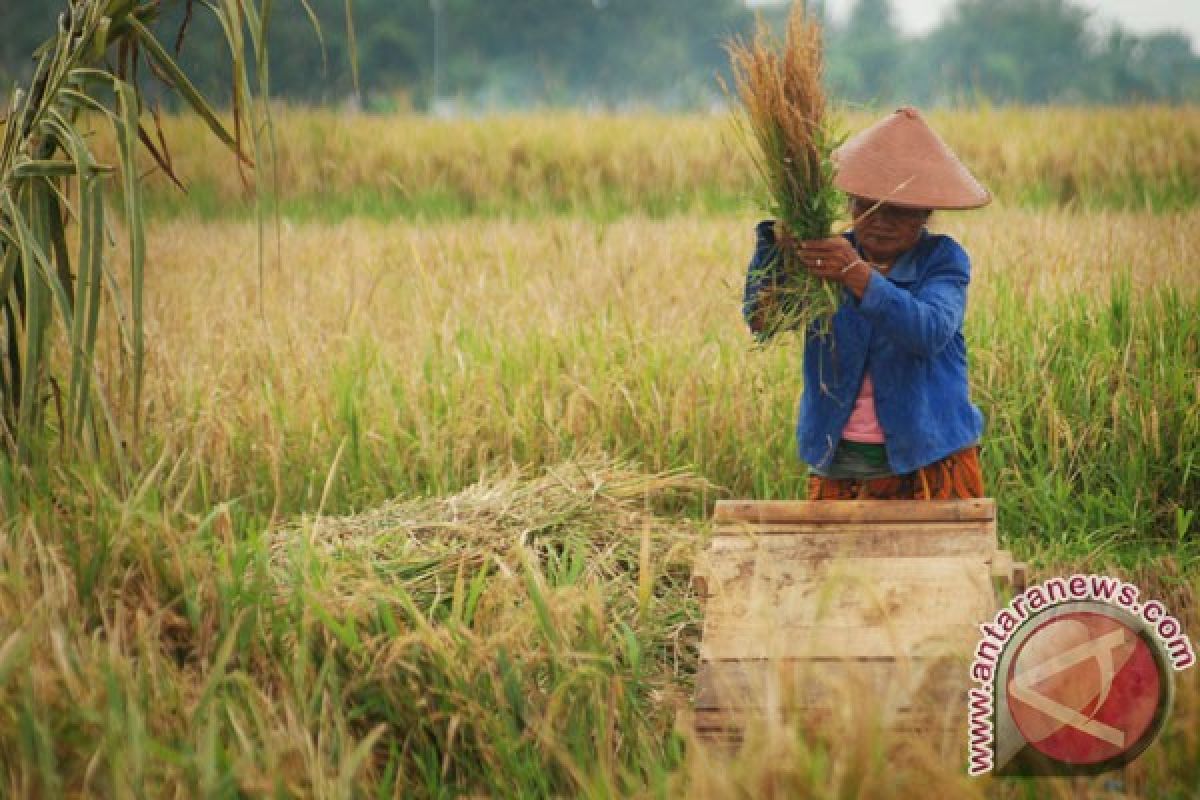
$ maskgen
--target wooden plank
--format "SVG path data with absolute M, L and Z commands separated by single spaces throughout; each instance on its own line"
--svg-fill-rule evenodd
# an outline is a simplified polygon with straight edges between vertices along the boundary
M 735 521 L 763 523 L 798 522 L 818 522 L 841 523 L 899 521 L 987 521 L 995 519 L 995 503 L 990 497 L 980 499 L 937 501 L 903 501 L 881 500 L 849 501 L 770 501 L 724 500 L 716 502 L 713 519 L 718 523 Z
M 714 529 L 714 542 L 720 542 L 724 537 L 792 535 L 809 535 L 813 534 L 836 535 L 862 534 L 875 532 L 895 535 L 910 534 L 921 534 L 931 538 L 941 535 L 955 536 L 974 533 L 986 536 L 995 530 L 995 522 L 991 520 L 936 521 L 917 520 L 883 520 L 853 522 L 833 521 L 769 522 L 728 521 L 719 523 Z
M 958 585 L 917 586 L 900 583 L 884 582 L 870 590 L 870 597 L 861 597 L 861 591 L 852 586 L 823 591 L 804 584 L 780 589 L 773 593 L 747 599 L 737 595 L 712 594 L 706 598 L 704 636 L 724 635 L 724 631 L 747 626 L 765 627 L 779 632 L 820 625 L 847 628 L 891 626 L 977 625 L 994 615 L 994 603 L 978 593 L 963 595 Z
M 720 729 L 709 730 L 692 727 L 697 739 L 705 746 L 709 755 L 716 753 L 726 758 L 733 758 L 742 747 L 744 740 L 743 731 L 739 729 L 724 730 Z
M 715 522 L 714 531 L 717 535 L 744 535 L 748 533 L 757 533 L 768 535 L 772 533 L 791 534 L 852 532 L 862 532 L 870 530 L 922 531 L 935 532 L 954 532 L 962 530 L 991 529 L 995 526 L 995 519 L 929 520 L 917 519 L 858 519 L 842 520 L 834 518 L 810 520 L 801 519 L 789 520 L 744 520 L 732 519 Z
M 911 581 L 922 581 L 970 577 L 980 589 L 989 586 L 990 566 L 986 560 L 975 557 L 917 556 L 898 558 L 887 556 L 858 556 L 811 559 L 786 557 L 786 550 L 760 546 L 753 549 L 725 552 L 707 560 L 702 571 L 709 581 L 714 592 L 723 588 L 726 592 L 751 588 L 726 586 L 726 582 L 751 576 L 761 581 L 786 574 L 788 584 L 797 581 L 811 582 L 861 580 L 871 581 L 882 578 L 905 579 Z
M 849 627 L 978 624 L 994 613 L 994 601 L 986 563 L 977 559 L 939 558 L 855 558 L 814 561 L 773 557 L 769 553 L 757 552 L 718 560 L 706 566 L 708 593 L 704 633 L 705 639 L 746 626 L 766 626 L 779 632 L 816 625 Z
M 895 736 L 916 736 L 929 742 L 930 747 L 938 748 L 937 739 L 957 739 L 957 750 L 963 747 L 966 714 L 947 710 L 936 712 L 901 711 L 879 717 L 876 721 L 880 728 Z M 694 720 L 694 731 L 706 740 L 710 737 L 734 743 L 741 742 L 748 725 L 763 724 L 764 720 L 754 712 L 736 711 L 698 711 Z M 797 723 L 819 731 L 833 739 L 839 738 L 834 727 L 840 721 L 848 732 L 861 736 L 864 726 L 853 713 L 842 716 L 828 710 L 806 709 L 787 713 L 778 722 L 789 726 Z
M 914 556 L 973 556 L 985 561 L 995 552 L 997 544 L 994 526 L 986 523 L 882 523 L 878 525 L 843 525 L 839 526 L 777 525 L 764 526 L 739 524 L 735 534 L 732 528 L 720 531 L 710 543 L 709 552 L 715 554 L 760 548 L 770 550 L 774 557 L 791 558 L 828 558 L 840 555 L 905 557 Z
M 918 734 L 932 737 L 948 730 L 961 738 L 965 728 L 966 704 L 953 703 L 939 709 L 927 710 L 888 710 L 866 704 L 838 709 L 800 709 L 779 714 L 774 720 L 787 725 L 799 723 L 817 728 L 828 734 L 839 723 L 843 723 L 856 733 L 863 732 L 863 721 L 874 721 L 882 728 L 896 734 Z M 694 729 L 701 735 L 722 735 L 732 737 L 744 732 L 748 726 L 765 722 L 764 714 L 750 710 L 727 710 L 703 711 L 697 710 L 693 719 Z
M 785 628 L 759 622 L 740 625 L 709 626 L 707 620 L 699 654 L 702 660 L 797 658 L 920 658 L 946 655 L 961 656 L 964 670 L 979 637 L 978 625 L 898 625 L 849 628 L 835 625 L 821 625 Z
M 716 510 L 717 534 L 696 564 L 707 598 L 696 686 L 694 728 L 701 737 L 736 742 L 748 723 L 879 718 L 892 730 L 959 736 L 965 716 L 966 667 L 979 636 L 977 625 L 995 612 L 992 567 L 998 563 L 993 500 L 935 502 L 879 501 L 808 503 L 721 501 Z
M 966 702 L 969 681 L 966 671 L 954 659 L 835 660 L 779 659 L 767 660 L 706 661 L 701 663 L 696 677 L 695 708 L 699 710 L 785 708 L 830 708 L 864 696 L 893 708 L 938 707 L 950 702 Z

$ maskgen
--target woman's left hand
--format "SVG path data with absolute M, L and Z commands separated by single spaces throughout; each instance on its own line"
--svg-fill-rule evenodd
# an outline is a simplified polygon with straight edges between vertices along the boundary
M 796 252 L 801 261 L 814 276 L 844 284 L 856 297 L 861 298 L 870 277 L 871 267 L 858 254 L 848 240 L 840 236 L 825 239 L 801 241 L 797 243 Z
M 840 236 L 836 236 L 824 239 L 800 241 L 796 243 L 796 252 L 805 267 L 815 276 L 840 282 L 843 275 L 842 270 L 847 266 L 861 259 L 848 240 Z

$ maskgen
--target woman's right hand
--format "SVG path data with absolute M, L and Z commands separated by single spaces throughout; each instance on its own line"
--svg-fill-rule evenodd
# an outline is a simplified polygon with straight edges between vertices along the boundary
M 749 327 L 753 333 L 760 333 L 767 329 L 770 319 L 777 311 L 777 288 L 770 286 L 766 286 L 759 290 L 754 311 L 749 320 Z
M 796 254 L 798 249 L 799 241 L 791 233 L 782 221 L 776 221 L 775 226 L 775 235 L 777 244 L 782 252 L 787 253 Z

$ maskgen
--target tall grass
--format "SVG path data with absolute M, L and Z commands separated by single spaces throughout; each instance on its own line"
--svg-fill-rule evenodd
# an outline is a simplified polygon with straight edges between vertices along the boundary
M 924 742 L 889 735 L 864 708 L 847 709 L 852 727 L 805 731 L 787 726 L 752 728 L 743 751 L 711 750 L 676 723 L 688 701 L 701 616 L 687 583 L 692 558 L 704 539 L 703 527 L 654 510 L 705 488 L 704 482 L 680 472 L 657 474 L 606 461 L 579 461 L 532 476 L 496 475 L 449 498 L 391 502 L 358 517 L 305 517 L 270 531 L 241 520 L 225 504 L 200 517 L 172 519 L 152 491 L 119 502 L 82 491 L 35 508 L 0 534 L 0 611 L 0 783 L 8 796 L 184 796 L 449 797 L 467 794 L 513 797 L 927 796 L 931 789 L 955 797 L 1099 797 L 1108 779 L 1028 783 L 965 780 L 961 765 L 937 760 Z M 1199 752 L 1200 670 L 1182 674 L 1172 720 L 1160 742 L 1120 776 L 1133 796 L 1172 796 L 1195 782 Z M 1144 564 L 1139 582 L 1161 596 L 1157 581 L 1179 563 L 1160 559 Z M 1070 565 L 1096 569 L 1104 562 L 1084 557 Z M 73 530 L 54 527 L 63 515 L 75 521 Z M 1183 618 L 1192 630 L 1200 621 L 1194 612 Z
M 153 493 L 112 504 L 80 496 L 62 499 L 79 528 L 66 537 L 45 525 L 56 512 L 47 504 L 0 534 L 0 610 L 0 787 L 13 798 L 82 793 L 107 797 L 164 796 L 450 797 L 465 787 L 499 796 L 623 796 L 665 780 L 682 755 L 681 742 L 670 734 L 672 712 L 687 699 L 677 680 L 693 659 L 695 607 L 686 590 L 695 529 L 645 510 L 647 497 L 693 491 L 696 481 L 680 474 L 649 476 L 610 464 L 578 463 L 528 482 L 510 476 L 445 499 L 391 504 L 364 518 L 305 520 L 270 532 L 238 525 L 225 505 L 178 528 L 165 522 Z M 641 572 L 650 594 L 629 591 L 629 578 Z
M 799 349 L 756 350 L 740 318 L 737 295 L 753 241 L 752 221 L 630 220 L 603 226 L 570 220 L 419 225 L 356 222 L 291 229 L 278 264 L 267 266 L 267 319 L 244 313 L 257 288 L 251 226 L 168 223 L 150 243 L 157 262 L 149 416 L 164 439 L 189 453 L 189 467 L 175 477 L 200 506 L 237 496 L 259 509 L 290 513 L 315 507 L 325 492 L 327 510 L 354 511 L 392 496 L 456 491 L 496 464 L 548 464 L 598 450 L 634 459 L 655 470 L 687 465 L 734 494 L 801 496 L 804 474 L 794 457 L 793 422 L 799 388 Z M 1171 532 L 1177 507 L 1195 508 L 1196 362 L 1195 215 L 1077 215 L 990 210 L 935 219 L 966 245 L 976 264 L 967 327 L 974 395 L 989 419 L 984 451 L 990 488 L 1001 499 L 1006 530 L 1036 539 L 1116 526 L 1131 537 Z M 341 455 L 328 493 L 325 478 L 340 447 Z
M 121 417 L 92 392 L 93 359 L 104 307 L 115 306 L 112 325 L 125 338 L 126 368 L 108 375 L 131 389 L 131 410 L 140 407 L 145 342 L 143 329 L 144 209 L 137 152 L 142 151 L 175 183 L 165 139 L 152 140 L 143 123 L 144 74 L 152 74 L 179 98 L 212 137 L 242 162 L 257 151 L 259 108 L 250 82 L 266 97 L 265 52 L 263 36 L 270 16 L 270 2 L 260 11 L 254 2 L 204 8 L 219 22 L 230 51 L 234 123 L 227 128 L 152 31 L 160 4 L 115 0 L 74 0 L 61 4 L 56 26 L 32 56 L 36 66 L 28 87 L 14 87 L 6 99 L 7 112 L 0 133 L 0 324 L 3 331 L 3 354 L 0 358 L 0 442 L 3 450 L 25 463 L 44 459 L 48 431 L 57 429 L 59 447 L 84 447 L 93 458 L 106 451 L 117 465 L 125 465 L 122 450 L 127 437 L 137 446 L 140 420 Z M 130 241 L 127 266 L 119 269 L 107 259 L 105 211 L 110 172 L 123 195 L 123 218 Z M 91 149 L 91 129 L 99 125 L 112 143 L 108 162 L 98 161 Z M 65 350 L 69 366 L 52 371 L 55 349 Z M 253 42 L 254 61 L 248 64 L 246 40 Z M 181 45 L 186 30 L 179 30 L 176 43 Z
M 661 216 L 739 212 L 760 202 L 755 172 L 726 115 L 666 117 L 649 113 L 615 117 L 555 113 L 446 121 L 414 116 L 370 116 L 298 109 L 276 109 L 279 134 L 276 163 L 282 212 L 295 219 L 335 220 L 355 216 L 443 219 L 466 215 L 529 218 L 551 213 L 582 214 L 605 220 L 629 213 Z M 1109 110 L 1056 108 L 929 112 L 928 120 L 1003 205 L 1037 208 L 1110 209 L 1171 211 L 1193 207 L 1200 198 L 1200 109 L 1147 107 Z M 221 218 L 245 213 L 251 200 L 226 155 L 204 137 L 203 127 L 191 118 L 169 117 L 164 122 L 178 173 L 189 183 L 191 195 L 183 196 L 158 174 L 146 185 L 152 215 L 186 214 Z M 845 130 L 860 130 L 888 110 L 847 112 Z
M 141 466 L 128 490 L 114 489 L 101 464 L 71 457 L 28 475 L 0 461 L 0 791 L 3 796 L 696 796 L 903 796 L 1072 797 L 1100 795 L 1106 779 L 1031 783 L 966 780 L 921 747 L 878 732 L 868 715 L 846 735 L 765 727 L 734 757 L 704 750 L 674 723 L 688 701 L 701 616 L 688 586 L 691 558 L 706 539 L 705 513 L 717 496 L 801 497 L 804 485 L 792 435 L 800 376 L 798 347 L 755 348 L 740 316 L 740 289 L 753 242 L 753 217 L 635 217 L 600 224 L 576 217 L 511 220 L 284 222 L 260 288 L 253 222 L 159 221 L 147 238 L 147 374 L 142 403 L 147 435 L 130 458 Z M 974 258 L 967 327 L 973 394 L 988 419 L 983 451 L 987 489 L 999 500 L 1001 541 L 1045 575 L 1075 568 L 1118 571 L 1167 602 L 1196 634 L 1200 349 L 1199 212 L 1033 212 L 1002 206 L 934 217 Z M 1123 774 L 1132 796 L 1185 796 L 1200 778 L 1200 669 L 1181 674 L 1177 704 L 1164 738 Z M 120 367 L 121 344 L 112 331 L 97 344 L 98 384 Z

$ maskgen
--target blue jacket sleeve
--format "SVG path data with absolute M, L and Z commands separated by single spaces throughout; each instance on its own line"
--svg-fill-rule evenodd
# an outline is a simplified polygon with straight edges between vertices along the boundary
M 755 249 L 747 271 L 742 308 L 743 316 L 747 324 L 760 340 L 769 338 L 771 331 L 756 326 L 755 318 L 759 305 L 759 294 L 765 287 L 776 285 L 779 280 L 777 250 L 774 233 L 774 221 L 765 219 L 755 227 L 756 237 Z
M 970 276 L 970 264 L 966 252 L 952 240 L 943 239 L 928 256 L 930 260 L 924 276 L 913 291 L 900 288 L 876 272 L 871 275 L 867 287 L 859 303 L 859 311 L 901 347 L 919 356 L 928 357 L 934 355 L 947 345 L 960 330 L 965 314 L 967 290 Z

